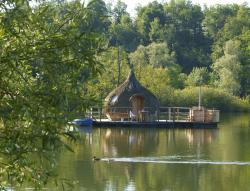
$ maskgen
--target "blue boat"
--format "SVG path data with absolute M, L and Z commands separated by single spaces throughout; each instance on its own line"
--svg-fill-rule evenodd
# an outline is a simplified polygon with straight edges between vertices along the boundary
M 74 119 L 72 122 L 73 124 L 81 126 L 92 126 L 93 122 L 94 121 L 90 118 L 84 118 L 82 119 Z

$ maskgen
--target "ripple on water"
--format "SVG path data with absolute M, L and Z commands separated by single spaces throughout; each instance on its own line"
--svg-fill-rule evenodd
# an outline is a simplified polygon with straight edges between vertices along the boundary
M 117 162 L 136 163 L 146 163 L 165 164 L 187 164 L 196 165 L 194 164 L 200 165 L 204 164 L 205 166 L 206 164 L 213 165 L 233 165 L 250 166 L 250 161 L 214 161 L 210 160 L 194 159 L 189 159 L 195 156 L 190 155 L 184 156 L 178 155 L 174 155 L 172 156 L 152 157 L 131 157 L 111 158 L 105 158 L 101 159 L 101 161 L 108 162 Z

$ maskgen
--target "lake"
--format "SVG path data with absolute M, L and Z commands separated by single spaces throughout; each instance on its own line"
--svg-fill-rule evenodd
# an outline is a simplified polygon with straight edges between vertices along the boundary
M 90 129 L 92 128 L 81 129 L 81 139 L 80 143 L 74 145 L 75 153 L 67 151 L 63 152 L 58 156 L 59 164 L 58 172 L 61 178 L 65 178 L 75 180 L 76 184 L 73 190 L 80 191 L 180 191 L 205 191 L 240 190 L 245 191 L 250 189 L 250 114 L 227 114 L 221 116 L 221 122 L 217 129 L 146 129 L 142 128 L 132 129 L 120 128 Z M 92 162 L 92 156 L 104 157 L 103 161 Z M 48 186 L 48 190 L 61 190 L 61 187 L 56 188 L 52 186 Z

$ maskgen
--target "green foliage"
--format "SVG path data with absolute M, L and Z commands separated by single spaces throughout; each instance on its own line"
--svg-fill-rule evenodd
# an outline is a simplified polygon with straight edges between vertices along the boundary
M 247 30 L 242 31 L 244 32 L 239 36 L 240 43 L 241 41 L 240 47 L 241 45 L 241 59 L 242 67 L 241 84 L 242 94 L 245 95 L 249 95 L 250 93 L 250 75 L 249 77 L 250 69 L 250 30 L 245 29 Z
M 118 0 L 113 9 L 112 12 L 113 17 L 114 21 L 116 24 L 121 22 L 121 19 L 123 15 L 128 15 L 128 12 L 126 11 L 127 7 L 127 5 L 123 2 L 120 0 Z
M 232 16 L 228 16 L 224 23 L 223 28 L 220 29 L 217 33 L 215 37 L 215 41 L 213 45 L 213 50 L 212 57 L 214 61 L 223 55 L 223 47 L 226 41 L 231 40 L 237 39 L 238 36 L 242 34 L 245 30 L 249 30 L 250 29 L 250 25 L 249 18 L 250 17 L 249 13 L 250 9 L 247 6 L 244 5 L 240 6 L 234 6 L 236 7 L 232 10 L 233 12 Z
M 142 46 L 139 46 L 137 50 L 131 54 L 131 60 L 135 65 L 140 64 L 146 65 L 146 64 L 150 65 L 154 67 L 161 67 L 170 69 L 173 68 L 178 67 L 176 64 L 175 56 L 174 52 L 171 53 L 166 43 L 152 43 L 146 47 Z
M 225 43 L 224 52 L 224 56 L 219 59 L 213 64 L 213 68 L 214 72 L 217 77 L 215 84 L 216 85 L 220 88 L 234 95 L 235 95 L 239 94 L 240 88 L 240 76 L 242 68 L 241 65 L 239 57 L 240 57 L 239 47 L 240 43 L 239 41 L 229 41 Z
M 110 44 L 112 46 L 121 46 L 127 51 L 134 51 L 139 42 L 138 35 L 138 33 L 136 32 L 134 24 L 132 22 L 131 18 L 127 15 L 122 15 L 120 19 L 119 18 L 119 23 L 114 23 L 110 26 L 109 31 L 110 29 L 110 37 L 111 35 Z
M 215 108 L 225 112 L 238 112 L 249 111 L 250 109 L 250 104 L 249 100 L 240 98 L 232 95 L 222 90 L 220 90 L 216 88 L 206 87 L 202 87 L 202 106 L 204 106 L 208 108 Z M 163 104 L 168 106 L 172 106 L 189 107 L 198 106 L 199 88 L 195 88 L 191 87 L 193 88 L 186 88 L 182 90 L 175 90 L 171 89 L 167 91 L 167 89 L 164 96 Z
M 148 57 L 149 59 L 149 64 L 155 67 L 160 67 L 169 68 L 177 67 L 175 58 L 175 54 L 173 51 L 172 54 L 168 48 L 166 43 L 153 43 L 147 46 Z
M 196 5 L 192 5 L 191 1 L 178 1 L 172 0 L 168 5 L 167 2 L 164 6 L 165 12 L 167 17 L 165 25 L 166 29 L 165 35 L 167 42 L 170 47 L 176 54 L 177 63 L 180 64 L 184 72 L 190 72 L 193 67 L 209 66 L 210 62 L 209 56 L 210 52 L 209 48 L 210 44 L 209 39 L 204 35 L 202 27 L 203 14 L 200 6 Z
M 131 61 L 134 65 L 136 69 L 138 75 L 138 79 L 142 79 L 150 77 L 152 81 L 152 75 L 149 73 L 157 73 L 160 71 L 165 71 L 163 72 L 166 73 L 162 76 L 160 75 L 163 73 L 159 74 L 163 80 L 164 77 L 168 81 L 167 85 L 172 87 L 179 88 L 183 87 L 184 84 L 183 75 L 181 77 L 181 70 L 180 66 L 176 64 L 175 56 L 174 52 L 170 53 L 170 51 L 168 48 L 166 43 L 152 43 L 147 46 L 148 47 L 140 46 L 139 46 L 137 50 L 134 52 L 130 54 Z M 159 80 L 158 82 L 158 86 L 160 86 L 161 82 Z M 150 72 L 146 72 L 146 70 L 150 70 Z M 166 74 L 168 75 L 164 76 Z
M 152 42 L 157 42 L 162 40 L 163 38 L 164 40 L 164 30 L 161 26 L 160 23 L 159 18 L 154 18 L 154 19 L 150 24 L 150 30 L 149 35 L 151 43 Z
M 187 85 L 190 86 L 191 86 L 208 85 L 209 79 L 209 73 L 207 69 L 208 68 L 203 67 L 199 68 L 195 67 L 195 69 L 194 67 L 192 71 L 188 76 L 186 82 Z
M 222 91 L 227 91 L 231 94 L 242 96 L 248 95 L 250 85 L 249 71 L 250 67 L 249 62 L 249 8 L 246 4 L 240 5 L 218 5 L 203 9 L 198 5 L 194 5 L 189 1 L 184 0 L 180 1 L 173 0 L 167 3 L 152 2 L 145 6 L 137 8 L 137 15 L 133 21 L 126 11 L 126 4 L 119 2 L 111 9 L 113 17 L 112 22 L 109 29 L 110 33 L 110 45 L 114 47 L 120 46 L 130 53 L 131 62 L 135 67 L 137 78 L 163 101 L 164 95 L 168 95 L 167 89 L 185 88 L 185 86 L 210 85 L 218 88 Z M 117 69 L 116 62 L 117 56 L 115 53 L 110 56 L 105 57 L 103 63 L 105 70 L 116 71 Z M 104 81 L 103 86 L 110 90 L 115 86 L 116 77 L 116 72 L 110 73 L 111 81 L 106 77 L 100 75 Z M 122 70 L 127 72 L 127 67 L 125 63 Z M 127 73 L 122 73 L 123 79 Z M 105 90 L 104 95 L 110 92 Z M 108 86 L 109 82 L 113 85 Z M 213 58 L 214 64 L 211 63 Z
M 210 36 L 212 38 L 216 38 L 218 34 L 219 31 L 224 27 L 226 20 L 230 17 L 235 15 L 238 9 L 238 6 L 236 5 L 216 5 L 209 8 L 206 8 L 204 12 L 204 18 L 203 23 L 205 31 L 204 31 L 206 35 Z
M 148 36 L 154 37 L 156 30 L 160 30 L 160 29 L 163 25 L 165 21 L 165 17 L 163 5 L 159 3 L 156 1 L 153 2 L 148 4 L 147 6 L 138 8 L 137 12 L 138 16 L 137 15 L 135 23 L 136 21 L 137 30 L 141 33 L 143 42 L 147 44 L 151 41 L 148 40 L 151 38 Z M 159 22 L 157 23 L 153 24 L 155 23 L 153 22 Z M 157 26 L 160 28 L 155 28 Z
M 108 17 L 109 17 L 109 15 L 107 7 L 104 1 L 102 0 L 92 0 L 88 2 L 87 8 L 90 14 L 89 19 L 90 24 L 89 29 L 92 29 L 90 30 L 98 32 L 100 33 L 107 34 L 109 27 L 111 23 Z
M 193 5 L 190 1 L 182 0 L 173 0 L 167 3 L 152 2 L 146 6 L 137 8 L 137 15 L 133 20 L 126 11 L 127 5 L 119 0 L 115 6 L 108 7 L 103 0 L 91 0 L 86 6 L 78 1 L 67 3 L 63 1 L 59 3 L 43 1 L 35 7 L 30 6 L 31 2 L 27 0 L 21 1 L 0 1 L 0 65 L 0 147 L 1 151 L 0 180 L 0 187 L 9 186 L 10 182 L 14 185 L 19 185 L 26 181 L 34 183 L 38 188 L 47 183 L 49 177 L 54 176 L 53 169 L 55 163 L 54 153 L 66 146 L 64 137 L 75 140 L 75 135 L 64 131 L 65 122 L 83 114 L 90 105 L 101 104 L 103 99 L 118 83 L 118 62 L 121 62 L 120 82 L 124 81 L 129 71 L 127 56 L 128 52 L 135 69 L 136 74 L 141 83 L 157 95 L 162 103 L 171 106 L 193 106 L 198 104 L 198 89 L 190 86 L 209 84 L 214 88 L 203 87 L 203 105 L 209 107 L 214 107 L 227 111 L 249 110 L 249 100 L 236 98 L 232 94 L 248 97 L 250 92 L 250 54 L 250 18 L 248 5 L 220 5 L 208 8 L 203 11 L 199 5 Z M 105 46 L 110 48 L 105 51 Z M 212 74 L 208 72 L 212 68 Z
M 98 61 L 104 65 L 105 65 L 105 69 L 104 67 L 102 73 L 99 73 L 94 79 L 90 80 L 87 84 L 88 93 L 93 97 L 95 97 L 98 101 L 101 106 L 103 100 L 108 94 L 110 92 L 117 86 L 118 71 L 117 67 L 118 67 L 117 61 L 118 62 L 117 56 L 118 52 L 117 48 L 109 48 L 109 49 L 102 53 L 98 55 Z M 123 49 L 120 54 L 120 58 L 121 62 L 120 61 L 121 69 L 121 81 L 119 82 L 123 82 L 126 78 L 129 72 L 129 66 L 126 59 L 127 54 Z M 114 58 L 112 59 L 109 58 Z
M 170 74 L 169 76 L 170 71 L 168 69 L 164 68 L 154 68 L 151 66 L 144 66 L 141 72 L 142 72 L 143 76 L 142 74 L 139 79 L 141 84 L 152 92 L 157 96 L 160 101 L 163 100 L 165 95 L 163 93 L 165 89 L 169 89 L 171 84 Z M 139 72 L 137 68 L 136 70 L 136 74 Z
M 132 53 L 128 56 L 130 56 L 131 63 L 134 65 L 135 70 L 136 68 L 137 73 L 137 77 L 140 81 L 140 79 L 143 73 L 142 72 L 143 68 L 147 66 L 149 64 L 149 60 L 148 56 L 147 49 L 145 46 L 139 45 L 141 46 L 138 46 L 137 50 Z
M 57 5 L 53 3 L 47 4 L 45 3 L 38 6 L 33 9 L 29 6 L 28 1 L 17 1 L 5 2 L 1 1 L 0 7 L 6 11 L 1 13 L 0 40 L 1 49 L 0 70 L 0 124 L 1 122 L 0 134 L 1 138 L 0 143 L 1 156 L 0 175 L 0 187 L 18 186 L 27 181 L 34 184 L 35 188 L 40 188 L 48 182 L 48 178 L 56 176 L 53 171 L 56 165 L 55 154 L 63 147 L 68 145 L 64 142 L 65 138 L 75 141 L 76 137 L 72 132 L 66 132 L 64 126 L 71 120 L 80 113 L 84 114 L 85 109 L 92 105 L 93 98 L 84 93 L 85 89 L 85 83 L 90 79 L 96 76 L 100 69 L 100 64 L 96 59 L 96 55 L 102 46 L 102 38 L 91 28 L 92 24 L 91 20 L 92 16 L 91 9 L 86 9 L 79 1 Z

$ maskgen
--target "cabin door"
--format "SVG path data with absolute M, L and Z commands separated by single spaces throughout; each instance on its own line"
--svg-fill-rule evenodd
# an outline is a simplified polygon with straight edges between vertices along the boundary
M 132 97 L 131 95 L 130 101 L 132 105 L 132 109 L 133 115 L 134 113 L 137 117 L 139 112 L 140 111 L 144 109 L 144 103 L 145 99 L 144 96 L 140 95 L 133 95 Z

